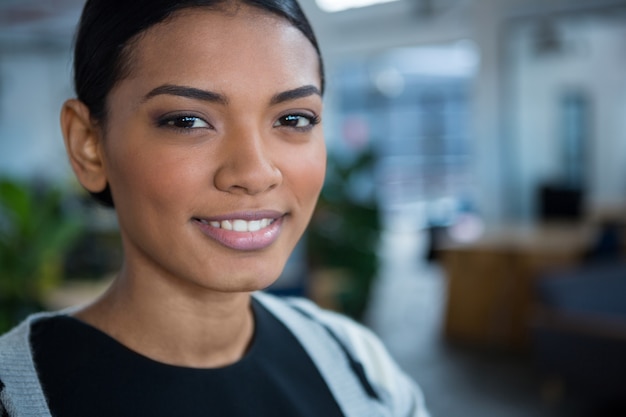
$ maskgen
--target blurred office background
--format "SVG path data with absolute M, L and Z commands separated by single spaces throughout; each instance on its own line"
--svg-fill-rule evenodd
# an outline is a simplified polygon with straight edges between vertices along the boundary
M 626 416 L 626 269 L 624 265 L 626 202 L 626 0 L 402 0 L 372 1 L 300 0 L 316 30 L 325 57 L 328 83 L 324 121 L 329 151 L 329 177 L 310 229 L 272 291 L 309 296 L 326 307 L 343 311 L 370 326 L 384 340 L 393 355 L 423 389 L 433 416 L 528 417 Z M 105 287 L 121 261 L 115 216 L 86 199 L 70 173 L 58 125 L 59 107 L 71 95 L 71 41 L 83 0 L 0 0 L 0 326 L 7 326 L 28 312 L 41 308 L 57 308 L 85 300 Z

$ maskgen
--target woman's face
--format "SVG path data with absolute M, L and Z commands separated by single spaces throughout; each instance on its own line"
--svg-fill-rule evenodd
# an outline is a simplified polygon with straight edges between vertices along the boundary
M 109 113 L 101 145 L 106 175 L 113 194 L 124 244 L 126 273 L 168 279 L 214 291 L 250 291 L 266 287 L 279 276 L 287 259 L 309 221 L 322 185 L 325 168 L 325 147 L 320 117 L 322 110 L 318 59 L 314 48 L 301 32 L 282 19 L 243 5 L 235 13 L 192 9 L 178 13 L 172 20 L 149 29 L 132 47 L 130 76 L 118 83 L 108 96 Z

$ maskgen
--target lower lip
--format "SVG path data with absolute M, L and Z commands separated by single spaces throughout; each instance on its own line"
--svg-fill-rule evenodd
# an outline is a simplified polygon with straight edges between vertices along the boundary
M 258 231 L 252 232 L 240 232 L 213 227 L 196 220 L 193 221 L 204 234 L 226 247 L 237 250 L 244 251 L 252 251 L 265 249 L 276 241 L 282 228 L 283 217 L 280 217 L 268 226 Z

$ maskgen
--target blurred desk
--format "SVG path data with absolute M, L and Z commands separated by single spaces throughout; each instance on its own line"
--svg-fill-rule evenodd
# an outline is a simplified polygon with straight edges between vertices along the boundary
M 541 271 L 570 266 L 579 263 L 594 237 L 594 228 L 571 224 L 549 224 L 545 225 L 511 227 L 489 232 L 478 241 L 467 244 L 444 243 L 439 249 L 442 262 L 448 281 L 447 304 L 445 314 L 445 335 L 448 340 L 484 347 L 525 350 L 529 342 L 529 321 L 533 303 L 533 281 Z

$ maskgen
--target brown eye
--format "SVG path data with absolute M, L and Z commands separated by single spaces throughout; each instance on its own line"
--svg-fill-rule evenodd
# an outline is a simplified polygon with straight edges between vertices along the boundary
M 311 127 L 318 123 L 319 123 L 319 118 L 315 116 L 299 114 L 291 114 L 280 117 L 274 124 L 274 127 L 288 127 L 298 129 L 306 129 Z
M 159 121 L 159 126 L 169 127 L 179 129 L 189 129 L 210 128 L 211 126 L 205 121 L 199 117 L 195 116 L 184 115 L 182 116 L 174 116 L 165 118 Z

